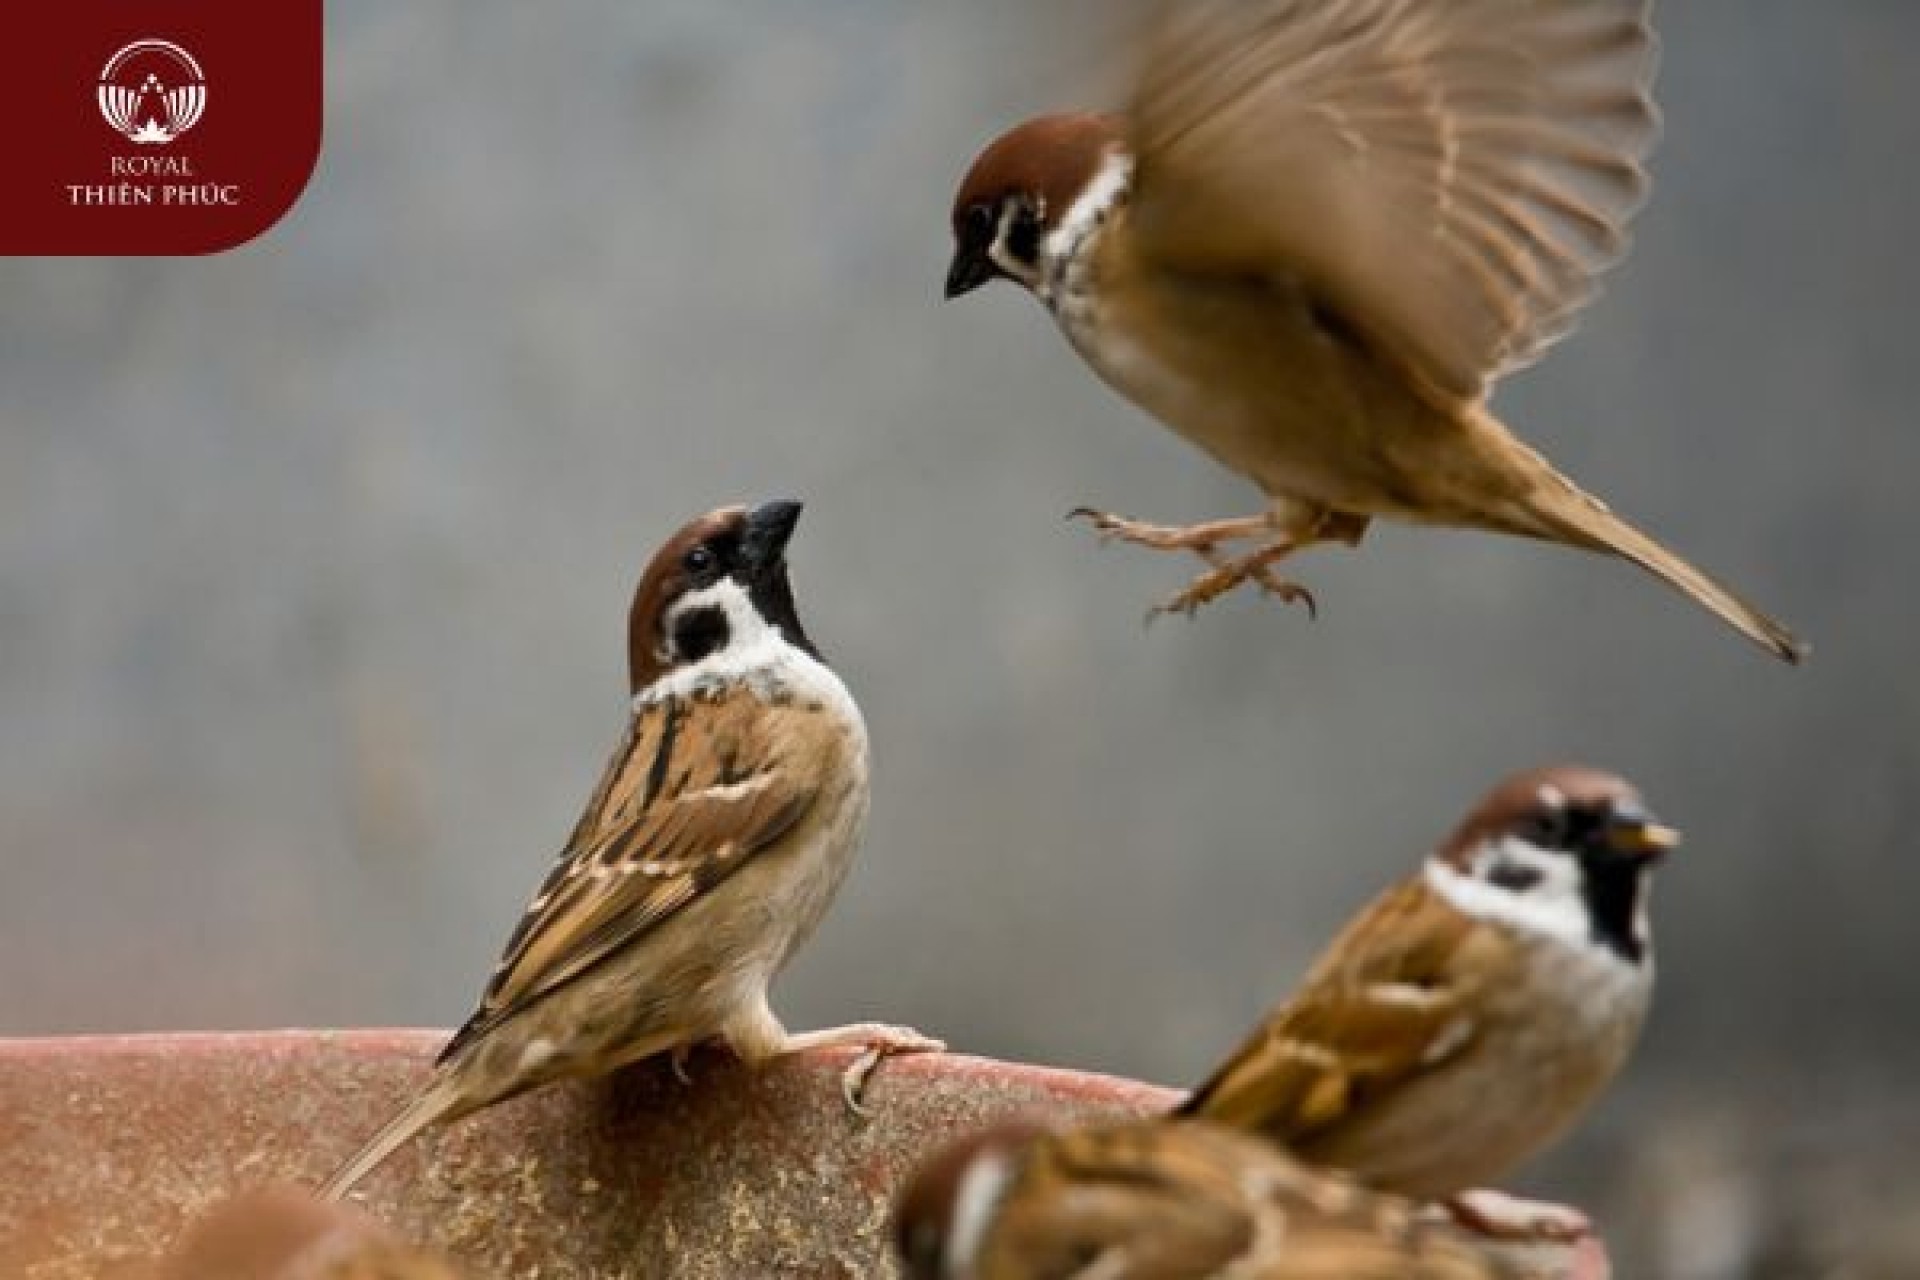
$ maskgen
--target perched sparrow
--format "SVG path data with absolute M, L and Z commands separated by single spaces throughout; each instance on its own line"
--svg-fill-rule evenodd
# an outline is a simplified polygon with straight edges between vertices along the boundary
M 1308 1168 L 1265 1143 L 1200 1122 L 1136 1122 L 1055 1134 L 1011 1125 L 974 1136 L 934 1158 L 910 1181 L 896 1208 L 895 1237 L 910 1280 L 1203 1280 L 1213 1277 L 1265 1280 L 1483 1280 L 1519 1275 L 1446 1224 L 1418 1216 L 1412 1202 L 1364 1189 L 1341 1175 Z
M 1000 276 L 1021 283 L 1046 305 L 1077 352 L 1115 389 L 1257 486 L 1269 501 L 1261 514 L 1170 529 L 1083 510 L 1105 534 L 1157 548 L 1193 550 L 1214 566 L 1163 607 L 1189 611 L 1248 579 L 1289 599 L 1311 596 L 1270 572 L 1276 561 L 1317 542 L 1357 543 L 1374 517 L 1532 537 L 1621 556 L 1652 571 L 1788 662 L 1805 651 L 1787 630 L 1615 515 L 1512 435 L 1486 405 L 1493 384 L 1569 331 L 1600 270 L 1618 258 L 1646 185 L 1641 162 L 1658 128 L 1647 90 L 1655 47 L 1642 0 L 1166 0 L 1124 115 L 1053 115 L 1021 124 L 985 148 L 962 180 L 951 217 L 956 245 L 944 291 L 953 298 Z M 1235 538 L 1262 540 L 1237 558 L 1220 549 Z
M 1592 770 L 1564 767 L 1519 774 L 1496 787 L 1416 875 L 1385 893 L 1346 927 L 1288 1000 L 1179 1108 L 1180 1113 L 1270 1137 L 1309 1161 L 1351 1171 L 1374 1187 L 1422 1199 L 1449 1199 L 1497 1178 L 1557 1138 L 1621 1068 L 1651 1000 L 1653 969 L 1648 913 L 1649 873 L 1679 837 L 1650 817 L 1627 782 Z M 1463 1220 L 1513 1234 L 1578 1234 L 1585 1222 L 1539 1205 L 1497 1210 L 1485 1198 L 1454 1205 Z
M 819 922 L 851 862 L 868 810 L 868 745 L 862 716 L 845 687 L 821 659 L 797 618 L 783 553 L 801 510 L 797 502 L 771 502 L 753 509 L 723 508 L 689 523 L 660 548 L 640 581 L 629 615 L 631 720 L 567 845 L 512 934 L 478 1009 L 445 1047 L 432 1082 L 326 1185 L 338 1197 L 417 1131 L 564 1077 L 597 1076 L 630 1062 L 719 1038 L 749 1064 L 814 1047 L 860 1045 L 868 1051 L 848 1073 L 848 1100 L 882 1054 L 942 1047 L 906 1028 L 861 1024 L 797 1035 L 788 1033 L 767 1004 L 767 985 Z

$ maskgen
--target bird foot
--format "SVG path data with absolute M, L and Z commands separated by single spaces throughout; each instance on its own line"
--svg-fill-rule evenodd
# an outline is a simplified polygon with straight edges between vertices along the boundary
M 785 1052 L 797 1052 L 811 1049 L 854 1046 L 863 1049 L 842 1074 L 841 1083 L 843 1099 L 849 1111 L 865 1118 L 864 1093 L 870 1078 L 885 1058 L 902 1054 L 945 1051 L 945 1042 L 925 1035 L 912 1028 L 880 1023 L 858 1023 L 791 1036 L 783 1048 Z
M 1191 618 L 1200 607 L 1249 581 L 1256 584 L 1263 595 L 1271 595 L 1288 604 L 1303 603 L 1311 619 L 1317 617 L 1317 603 L 1311 591 L 1301 584 L 1280 577 L 1272 572 L 1271 565 L 1297 548 L 1294 541 L 1283 539 L 1234 559 L 1218 560 L 1208 557 L 1215 567 L 1193 579 L 1184 589 L 1149 610 L 1146 620 L 1150 622 L 1163 614 L 1181 613 Z
M 1103 544 L 1117 540 L 1160 550 L 1187 550 L 1211 559 L 1219 544 L 1223 542 L 1256 537 L 1275 532 L 1275 524 L 1269 514 L 1204 522 L 1183 526 L 1152 524 L 1080 506 L 1067 514 L 1069 520 L 1086 520 L 1095 530 Z
M 1308 588 L 1274 574 L 1270 566 L 1315 540 L 1283 530 L 1272 513 L 1179 526 L 1154 525 L 1083 507 L 1070 512 L 1069 519 L 1086 519 L 1104 542 L 1119 540 L 1160 550 L 1186 550 L 1208 562 L 1210 569 L 1147 613 L 1148 622 L 1167 612 L 1193 616 L 1200 607 L 1248 582 L 1285 603 L 1305 603 L 1311 618 L 1317 615 L 1317 603 Z M 1228 556 L 1220 549 L 1223 542 L 1267 537 L 1268 542 L 1241 556 Z
M 1528 1242 L 1576 1243 L 1593 1235 L 1594 1229 L 1591 1219 L 1584 1213 L 1570 1206 L 1524 1199 L 1491 1189 L 1480 1189 L 1460 1193 L 1444 1203 L 1446 1213 L 1464 1228 L 1492 1239 L 1517 1243 Z

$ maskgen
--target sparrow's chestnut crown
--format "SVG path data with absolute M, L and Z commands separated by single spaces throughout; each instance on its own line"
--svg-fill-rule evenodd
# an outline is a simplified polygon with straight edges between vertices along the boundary
M 1538 848 L 1564 851 L 1585 859 L 1625 857 L 1656 862 L 1680 843 L 1678 832 L 1657 822 L 1646 810 L 1636 789 L 1622 778 L 1583 766 L 1555 766 L 1528 771 L 1508 778 L 1491 791 L 1461 825 L 1441 855 L 1457 863 L 1486 841 L 1512 835 Z
M 1121 124 L 1113 117 L 1089 112 L 1045 116 L 1019 125 L 989 144 L 976 158 L 959 186 L 951 216 L 955 250 L 945 280 L 945 296 L 950 299 L 968 293 L 998 276 L 1032 287 L 1037 279 L 1042 242 L 1099 172 L 1104 159 L 1122 140 Z

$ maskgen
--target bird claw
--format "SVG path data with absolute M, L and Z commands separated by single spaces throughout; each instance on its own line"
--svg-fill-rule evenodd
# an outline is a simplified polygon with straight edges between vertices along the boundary
M 779 1051 L 783 1053 L 800 1053 L 823 1049 L 857 1047 L 862 1051 L 841 1075 L 842 1096 L 850 1112 L 864 1118 L 867 1114 L 863 1104 L 865 1087 L 880 1063 L 887 1057 L 905 1053 L 940 1052 L 946 1048 L 944 1041 L 927 1036 L 912 1028 L 882 1023 L 859 1023 L 786 1036 Z
M 864 1092 L 868 1081 L 885 1055 L 880 1049 L 874 1046 L 870 1046 L 858 1055 L 841 1075 L 841 1090 L 844 1104 L 850 1113 L 863 1120 L 870 1118 L 870 1113 L 864 1105 Z
M 1275 597 L 1283 604 L 1304 604 L 1310 620 L 1317 620 L 1317 601 L 1311 590 L 1298 583 L 1271 575 L 1265 568 L 1261 566 L 1249 575 L 1258 587 L 1262 595 Z
M 889 1057 L 901 1054 L 924 1052 L 943 1052 L 946 1047 L 945 1042 L 925 1035 L 911 1028 L 872 1024 L 864 1029 L 864 1049 L 842 1073 L 841 1084 L 843 1100 L 849 1111 L 863 1120 L 870 1115 L 864 1104 L 867 1085 L 882 1061 Z
M 1100 545 L 1105 546 L 1117 540 L 1140 541 L 1138 537 L 1132 536 L 1133 532 L 1150 527 L 1141 526 L 1116 515 L 1081 505 L 1070 511 L 1066 517 L 1069 521 L 1084 520 L 1090 524 L 1097 536 Z
M 1092 525 L 1102 544 L 1118 540 L 1159 550 L 1188 550 L 1207 562 L 1211 569 L 1194 579 L 1186 588 L 1147 611 L 1146 624 L 1167 613 L 1180 613 L 1192 618 L 1200 607 L 1250 580 L 1265 594 L 1286 603 L 1303 603 L 1312 618 L 1317 618 L 1317 602 L 1308 588 L 1275 575 L 1270 566 L 1316 539 L 1299 537 L 1276 525 L 1271 514 L 1213 521 L 1187 526 L 1152 525 L 1082 506 L 1069 512 L 1068 520 L 1084 519 Z M 1229 557 L 1221 549 L 1221 543 L 1264 536 L 1271 540 L 1238 557 Z
M 1303 603 L 1307 609 L 1311 620 L 1317 618 L 1317 602 L 1311 591 L 1302 585 L 1276 576 L 1268 568 L 1267 553 L 1269 548 L 1242 559 L 1221 564 L 1196 578 L 1183 589 L 1149 610 L 1145 620 L 1149 624 L 1163 614 L 1178 613 L 1192 619 L 1200 608 L 1248 581 L 1255 583 L 1263 596 L 1272 596 L 1286 604 Z

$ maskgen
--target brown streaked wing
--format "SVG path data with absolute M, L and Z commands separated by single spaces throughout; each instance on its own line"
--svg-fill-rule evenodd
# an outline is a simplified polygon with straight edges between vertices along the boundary
M 1231 1272 L 1235 1280 L 1520 1280 L 1527 1273 L 1500 1259 L 1441 1224 L 1415 1221 L 1393 1235 L 1380 1235 L 1355 1226 L 1307 1226 L 1295 1232 L 1271 1258 Z
M 1143 253 L 1177 270 L 1299 279 L 1431 390 L 1444 397 L 1477 400 L 1492 380 L 1531 361 L 1571 327 L 1599 272 L 1619 258 L 1647 185 L 1642 163 L 1658 131 L 1649 91 L 1656 51 L 1644 0 L 1171 0 L 1162 7 L 1129 115 L 1136 162 L 1135 223 Z
M 440 1056 L 445 1062 L 467 1044 L 631 944 L 786 834 L 808 812 L 818 793 L 818 762 L 830 748 L 822 739 L 836 732 L 824 713 L 796 704 L 774 707 L 743 686 L 660 700 L 638 710 L 560 858 L 527 908 L 511 937 L 477 1010 Z
M 992 1280 L 1041 1280 L 1098 1274 L 1105 1280 L 1188 1280 L 1232 1276 L 1252 1280 L 1494 1280 L 1515 1274 L 1446 1225 L 1423 1220 L 1409 1201 L 1368 1191 L 1349 1179 L 1309 1168 L 1261 1141 L 1204 1123 L 1148 1122 L 1070 1132 L 1035 1141 L 1016 1185 L 1006 1198 L 980 1271 Z
M 1412 1075 L 1460 1053 L 1472 1043 L 1477 1030 L 1470 1014 L 1504 944 L 1494 932 L 1445 905 L 1416 877 L 1383 895 L 1337 938 L 1291 1000 L 1276 1010 L 1181 1107 L 1181 1112 L 1285 1142 L 1301 1141 L 1337 1126 L 1353 1109 Z
M 1394 1195 L 1371 1191 L 1335 1174 L 1303 1168 L 1290 1181 L 1273 1185 L 1259 1214 L 1260 1240 L 1253 1259 L 1229 1273 L 1238 1280 L 1519 1280 L 1524 1273 L 1475 1242 L 1450 1223 L 1424 1215 L 1417 1204 Z
M 1030 1149 L 1018 1182 L 1005 1199 L 978 1270 L 993 1280 L 1023 1280 L 1096 1274 L 1116 1280 L 1167 1280 L 1208 1275 L 1246 1256 L 1255 1236 L 1230 1146 L 1238 1137 L 1190 1125 L 1147 1125 L 1087 1129 L 1039 1139 Z M 1256 1159 L 1272 1158 L 1256 1147 Z

